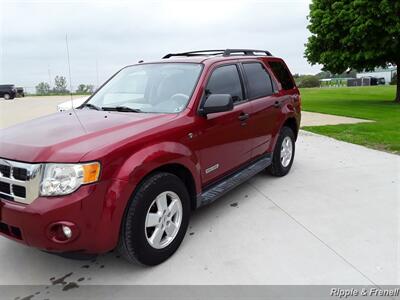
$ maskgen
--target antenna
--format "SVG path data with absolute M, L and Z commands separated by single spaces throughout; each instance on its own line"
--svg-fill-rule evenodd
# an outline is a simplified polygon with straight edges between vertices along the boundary
M 98 60 L 96 57 L 96 90 L 99 86 L 99 75 L 98 64 Z
M 68 36 L 66 33 L 65 37 L 67 54 L 67 58 L 69 74 L 70 88 L 70 97 L 72 109 L 78 121 L 85 132 L 87 132 L 85 128 L 81 122 L 74 108 L 72 90 L 72 80 L 70 63 L 69 46 L 68 40 Z
M 70 96 L 72 108 L 74 110 L 72 94 L 72 80 L 70 64 L 69 46 L 68 41 L 68 36 L 67 34 L 65 35 L 66 43 L 67 56 L 68 66 L 69 73 L 70 91 Z

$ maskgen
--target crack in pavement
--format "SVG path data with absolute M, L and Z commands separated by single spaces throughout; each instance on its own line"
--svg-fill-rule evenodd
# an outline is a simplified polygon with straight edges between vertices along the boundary
M 305 230 L 309 233 L 337 256 L 340 258 L 347 264 L 359 273 L 363 277 L 373 285 L 379 288 L 379 289 L 383 289 L 365 274 L 354 265 L 342 255 L 334 249 L 326 242 L 323 240 L 316 234 L 311 230 L 308 228 L 288 212 L 280 206 L 274 201 L 257 188 L 254 184 L 253 184 L 249 182 L 247 183 L 252 187 L 261 195 L 266 199 L 271 202 L 279 209 L 290 218 Z

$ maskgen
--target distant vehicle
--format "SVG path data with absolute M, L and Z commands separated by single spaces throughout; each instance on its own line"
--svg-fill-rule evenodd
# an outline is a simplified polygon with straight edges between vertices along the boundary
M 17 96 L 20 97 L 25 97 L 25 95 L 23 87 L 18 87 L 16 88 L 17 94 Z
M 76 108 L 82 105 L 87 99 L 87 97 L 80 97 L 82 98 L 78 98 L 71 100 L 73 101 L 69 100 L 58 105 L 57 106 L 57 111 L 61 112 L 64 111 L 69 110 L 73 108 Z
M 14 99 L 15 98 L 17 94 L 17 89 L 16 91 L 15 85 L 11 84 L 3 84 L 5 85 L 0 85 L 0 98 L 4 98 L 6 100 Z

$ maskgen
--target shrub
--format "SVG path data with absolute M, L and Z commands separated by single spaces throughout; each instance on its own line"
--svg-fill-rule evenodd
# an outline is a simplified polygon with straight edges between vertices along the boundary
M 306 88 L 319 87 L 320 85 L 320 83 L 318 77 L 313 75 L 303 75 L 298 78 L 298 82 L 297 83 L 298 87 L 302 88 Z
M 44 82 L 40 82 L 35 88 L 36 88 L 36 94 L 39 95 L 46 95 L 50 93 L 50 85 L 48 83 Z

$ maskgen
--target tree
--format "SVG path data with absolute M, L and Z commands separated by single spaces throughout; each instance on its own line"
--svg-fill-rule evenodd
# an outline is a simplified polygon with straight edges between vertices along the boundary
M 68 93 L 67 86 L 67 82 L 65 77 L 63 76 L 56 76 L 55 79 L 55 83 L 54 92 L 59 93 Z
M 373 1 L 367 0 L 313 0 L 310 6 L 309 24 L 308 28 L 312 34 L 309 38 L 306 47 L 305 56 L 311 64 L 323 64 L 323 70 L 329 71 L 333 73 L 341 73 L 350 68 L 360 70 L 364 69 L 371 70 L 378 66 L 385 67 L 392 65 L 400 66 L 400 1 L 388 0 Z M 397 93 L 395 101 L 400 102 L 400 84 L 398 80 L 397 85 Z
M 299 88 L 304 88 L 319 87 L 320 85 L 320 83 L 318 77 L 313 75 L 301 75 L 300 77 L 299 75 L 298 81 L 295 83 L 297 84 Z
M 44 95 L 49 94 L 50 90 L 50 85 L 48 83 L 44 82 L 40 82 L 35 88 L 36 88 L 36 94 L 40 95 Z
M 333 77 L 331 73 L 328 71 L 323 71 L 315 75 L 320 79 L 324 79 L 331 78 Z
M 94 89 L 94 85 L 89 84 L 85 85 L 86 84 L 80 84 L 77 89 L 76 92 L 76 93 L 81 94 L 89 94 L 93 93 Z
M 90 94 L 92 94 L 94 91 L 94 85 L 90 84 L 87 84 L 86 87 L 86 92 Z

